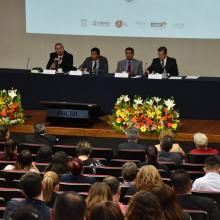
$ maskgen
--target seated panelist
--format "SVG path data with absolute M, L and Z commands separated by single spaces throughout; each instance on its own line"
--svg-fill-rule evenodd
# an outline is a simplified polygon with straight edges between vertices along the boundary
M 54 52 L 50 54 L 50 58 L 46 67 L 48 69 L 56 70 L 61 69 L 62 69 L 63 72 L 68 72 L 73 69 L 73 56 L 74 55 L 70 54 L 64 50 L 64 47 L 62 43 L 56 43 L 55 46 L 55 52 Z
M 168 57 L 167 54 L 167 48 L 165 47 L 160 47 L 158 50 L 158 58 L 153 59 L 151 66 L 147 68 L 146 73 L 148 74 L 154 72 L 154 73 L 158 73 L 162 74 L 164 71 L 165 69 L 165 72 L 170 74 L 170 76 L 177 76 L 179 75 L 178 68 L 176 61 L 176 59 Z
M 134 59 L 134 49 L 130 47 L 129 47 L 125 49 L 125 53 L 126 59 L 123 60 L 118 62 L 116 71 L 117 73 L 126 72 L 130 75 L 128 76 L 142 75 L 143 73 L 143 66 L 142 61 L 140 61 L 136 59 Z
M 79 68 L 83 71 L 86 71 L 90 73 L 98 74 L 102 75 L 103 74 L 107 74 L 108 72 L 108 61 L 105 57 L 100 55 L 100 49 L 98 48 L 92 48 L 91 51 L 91 56 L 86 58 Z

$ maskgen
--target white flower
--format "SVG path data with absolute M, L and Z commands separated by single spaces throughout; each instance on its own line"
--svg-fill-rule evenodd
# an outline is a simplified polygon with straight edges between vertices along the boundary
M 164 102 L 168 109 L 169 110 L 175 106 L 174 100 L 170 99 L 166 100 Z
M 161 101 L 161 98 L 157 97 L 154 97 L 155 102 L 158 103 Z
M 130 101 L 130 97 L 129 99 L 128 95 L 124 95 L 120 96 L 117 100 L 116 105 L 120 105 L 123 101 L 126 102 Z
M 130 97 L 129 99 L 128 95 L 125 95 L 123 96 L 124 102 L 129 102 L 130 101 Z
M 143 103 L 143 101 L 141 97 L 138 97 L 138 98 L 134 100 L 135 105 L 142 105 Z
M 13 100 L 15 96 L 16 98 L 17 94 L 17 90 L 16 90 L 10 89 L 12 90 L 8 90 L 8 94 Z
M 151 106 L 152 106 L 154 102 L 153 99 L 148 100 L 150 101 L 146 101 L 147 104 Z

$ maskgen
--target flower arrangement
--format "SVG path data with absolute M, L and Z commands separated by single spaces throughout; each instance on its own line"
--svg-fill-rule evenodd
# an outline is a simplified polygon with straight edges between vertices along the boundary
M 9 90 L 0 90 L 0 125 L 5 126 L 19 125 L 24 124 L 24 114 L 23 109 L 21 103 L 21 98 L 20 93 L 16 90 L 13 89 Z
M 179 127 L 180 121 L 180 116 L 178 112 L 175 107 L 175 101 L 173 97 L 167 99 L 163 99 L 156 97 L 149 97 L 144 100 L 139 96 L 135 96 L 132 100 L 127 95 L 123 95 L 118 98 L 115 104 L 114 108 L 113 113 L 109 118 L 108 122 L 112 127 L 116 131 L 125 133 L 128 127 L 136 127 L 141 133 L 148 134 L 155 133 L 159 133 L 162 129 L 167 128 L 171 129 L 173 131 L 177 131 Z

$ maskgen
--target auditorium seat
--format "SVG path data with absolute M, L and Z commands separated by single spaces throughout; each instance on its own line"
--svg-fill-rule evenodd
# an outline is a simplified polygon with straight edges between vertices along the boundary
M 118 150 L 117 154 L 116 159 L 133 160 L 145 161 L 145 151 L 143 150 Z
M 113 176 L 119 178 L 121 176 L 121 172 L 122 168 L 120 167 L 96 167 L 96 174 L 107 175 Z
M 159 164 L 164 165 L 171 171 L 176 170 L 177 166 L 174 162 L 173 162 L 159 161 Z
M 140 162 L 140 160 L 132 160 L 118 159 L 112 159 L 110 162 L 110 166 L 115 167 L 122 167 L 124 163 L 129 162 L 133 162 L 137 164 L 137 166 Z
M 131 186 L 123 185 L 122 183 L 121 188 L 120 201 L 121 202 L 123 202 L 123 198 L 124 198 L 127 192 L 130 187 Z
M 125 205 L 127 205 L 132 197 L 131 195 L 126 195 L 125 197 L 124 195 L 123 202 L 121 202 Z
M 4 207 L 6 204 L 5 199 L 2 197 L 0 197 L 0 207 Z
M 44 172 L 46 168 L 47 168 L 49 164 L 47 163 L 35 163 L 36 166 L 40 172 Z
M 29 150 L 32 154 L 36 154 L 39 149 L 43 146 L 47 146 L 43 144 L 38 144 L 24 143 L 20 143 L 18 148 L 18 152 L 22 151 L 23 150 Z
M 90 188 L 91 185 L 86 183 L 70 183 L 60 182 L 60 191 L 68 191 L 83 192 L 88 192 Z
M 163 182 L 167 185 L 171 186 L 172 187 L 171 179 L 169 178 L 162 178 Z
M 0 142 L 0 151 L 4 151 L 5 142 Z
M 6 187 L 7 186 L 7 182 L 6 182 L 5 178 L 0 178 L 0 187 Z
M 5 211 L 5 207 L 0 207 L 0 218 L 3 219 L 4 211 Z
M 209 220 L 208 213 L 204 211 L 200 210 L 184 210 L 184 212 L 189 214 L 191 216 L 192 220 Z
M 23 198 L 23 194 L 22 193 L 19 189 L 13 188 L 0 188 L 0 197 L 1 197 L 5 199 L 5 203 L 6 202 L 13 198 Z
M 208 156 L 213 156 L 213 154 L 188 154 L 187 157 L 188 155 L 188 159 L 190 163 L 201 164 L 203 164 L 206 158 L 210 157 Z
M 204 164 L 200 164 L 186 163 L 182 163 L 180 166 L 180 168 L 188 171 L 198 171 L 202 172 L 203 170 L 203 168 Z
M 53 151 L 54 153 L 59 151 L 63 151 L 69 156 L 76 157 L 76 146 L 64 145 L 54 145 L 53 147 Z
M 158 170 L 162 178 L 170 178 L 171 174 L 171 172 L 167 171 L 165 171 L 160 169 Z
M 90 166 L 84 166 L 83 169 L 83 174 L 93 174 L 93 168 Z
M 188 171 L 188 173 L 190 177 L 190 178 L 192 181 L 196 180 L 196 179 L 204 176 L 204 173 L 199 171 Z
M 13 164 L 11 165 L 15 164 L 16 161 L 0 161 L 0 170 L 2 170 L 8 165 L 10 165 Z
M 83 176 L 86 176 L 93 177 L 97 180 L 95 181 L 102 182 L 104 178 L 108 177 L 110 175 L 105 175 L 91 174 L 86 174 Z
M 92 158 L 104 158 L 109 161 L 112 159 L 113 159 L 113 150 L 110 148 L 93 148 L 92 150 L 92 154 L 89 156 Z

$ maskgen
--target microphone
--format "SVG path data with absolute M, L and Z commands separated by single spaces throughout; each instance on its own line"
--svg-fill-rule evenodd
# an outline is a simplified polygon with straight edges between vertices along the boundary
M 30 61 L 30 57 L 28 57 L 26 65 L 27 70 L 31 70 L 29 69 Z

